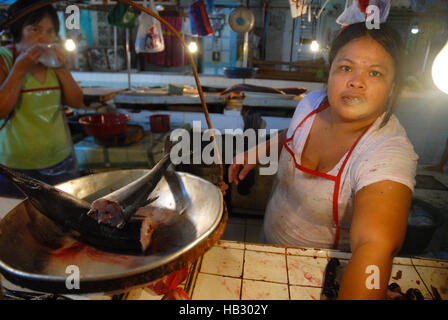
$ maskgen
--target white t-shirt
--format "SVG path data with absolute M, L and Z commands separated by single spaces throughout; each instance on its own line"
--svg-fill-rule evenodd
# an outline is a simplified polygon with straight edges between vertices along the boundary
M 275 178 L 270 198 L 266 210 L 263 229 L 265 241 L 269 243 L 296 246 L 318 248 L 332 248 L 336 229 L 333 220 L 333 196 L 335 181 L 307 174 L 296 168 L 290 153 L 283 147 L 279 161 L 279 169 Z M 342 174 L 338 201 L 340 232 L 339 250 L 350 251 L 349 236 L 351 221 L 353 216 L 355 195 L 357 191 L 370 184 L 385 180 L 389 180 L 401 183 L 414 190 L 418 156 L 414 151 L 413 147 L 397 118 L 393 115 L 383 128 L 379 128 L 384 115 L 383 113 L 374 123 L 360 140 L 349 158 Z M 287 133 L 289 139 L 299 124 L 310 112 L 317 108 L 326 96 L 326 91 L 320 90 L 309 93 L 299 104 L 295 111 Z M 296 162 L 300 164 L 301 155 L 314 119 L 315 113 L 305 121 L 297 131 L 291 144 L 292 149 L 295 153 Z M 345 154 L 334 168 L 326 174 L 336 176 L 347 154 Z

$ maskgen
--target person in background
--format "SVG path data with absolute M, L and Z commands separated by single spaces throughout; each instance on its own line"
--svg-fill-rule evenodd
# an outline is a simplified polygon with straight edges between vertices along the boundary
M 383 299 L 387 297 L 393 258 L 399 252 L 404 240 L 415 181 L 416 170 L 418 157 L 402 126 L 392 113 L 399 91 L 401 63 L 403 55 L 403 46 L 397 32 L 384 23 L 378 29 L 368 30 L 364 22 L 347 26 L 333 41 L 329 57 L 330 69 L 326 90 L 313 91 L 303 98 L 296 109 L 288 129 L 279 133 L 277 138 L 244 153 L 244 164 L 233 163 L 229 168 L 229 182 L 239 183 L 256 165 L 247 161 L 250 151 L 280 152 L 279 167 L 265 214 L 262 236 L 265 243 L 303 247 L 335 249 L 351 252 L 351 258 L 345 270 L 339 292 L 339 299 Z M 372 287 L 365 285 L 372 273 L 371 265 L 376 269 L 379 283 Z
M 56 184 L 79 176 L 78 166 L 73 153 L 71 139 L 63 113 L 62 104 L 77 108 L 83 106 L 83 97 L 82 90 L 73 78 L 66 64 L 67 60 L 62 48 L 55 46 L 51 49 L 44 47 L 56 42 L 59 29 L 59 22 L 56 10 L 49 5 L 29 13 L 9 26 L 9 30 L 14 40 L 13 44 L 0 48 L 0 118 L 0 164 L 20 171 L 35 178 L 50 184 Z M 22 193 L 10 182 L 5 178 L 0 176 L 0 195 L 23 197 Z M 14 17 L 35 1 L 19 0 L 8 8 L 8 17 Z M 40 62 L 41 57 L 46 54 L 45 50 L 53 50 L 60 65 L 53 68 L 47 67 Z

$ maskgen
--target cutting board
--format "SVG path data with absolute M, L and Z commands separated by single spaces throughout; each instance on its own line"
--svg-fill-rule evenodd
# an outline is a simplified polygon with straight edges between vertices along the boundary
M 126 89 L 122 88 L 102 87 L 82 87 L 84 101 L 85 105 L 88 105 L 93 102 L 103 102 L 108 101 L 113 99 L 115 95 Z
M 128 124 L 126 130 L 124 134 L 109 136 L 99 137 L 95 137 L 94 141 L 99 145 L 106 147 L 119 147 L 129 145 L 136 142 L 140 141 L 143 137 L 144 131 L 142 126 Z

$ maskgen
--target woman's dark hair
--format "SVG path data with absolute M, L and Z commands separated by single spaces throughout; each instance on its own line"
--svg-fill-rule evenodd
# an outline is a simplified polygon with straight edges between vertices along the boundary
M 351 41 L 364 36 L 369 36 L 383 46 L 386 51 L 390 54 L 394 61 L 395 67 L 395 81 L 399 80 L 401 76 L 402 70 L 401 63 L 402 65 L 404 54 L 404 47 L 400 36 L 397 31 L 387 24 L 380 24 L 380 29 L 368 29 L 365 22 L 357 23 L 348 26 L 333 40 L 329 56 L 329 60 L 330 66 L 341 48 Z
M 52 21 L 56 34 L 59 32 L 60 25 L 58 16 L 56 10 L 50 5 L 48 5 L 33 11 L 16 21 L 9 26 L 9 30 L 13 38 L 15 43 L 21 41 L 22 29 L 25 26 L 39 23 L 47 14 Z M 13 17 L 20 13 L 26 8 L 36 3 L 36 1 L 26 0 L 18 0 L 8 8 L 8 16 Z
M 365 22 L 361 22 L 350 25 L 343 29 L 333 41 L 330 49 L 329 58 L 330 68 L 340 49 L 351 41 L 365 36 L 369 36 L 383 46 L 386 51 L 390 54 L 393 59 L 395 68 L 395 75 L 394 77 L 395 87 L 393 95 L 390 99 L 386 115 L 381 125 L 384 126 L 387 122 L 395 109 L 397 100 L 401 89 L 402 76 L 402 64 L 404 60 L 404 45 L 398 32 L 387 24 L 380 24 L 380 29 L 368 29 Z

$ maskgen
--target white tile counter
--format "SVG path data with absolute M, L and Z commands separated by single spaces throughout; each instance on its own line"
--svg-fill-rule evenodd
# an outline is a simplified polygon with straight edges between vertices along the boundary
M 274 246 L 241 242 L 220 240 L 197 261 L 190 269 L 189 277 L 180 285 L 192 300 L 320 300 L 326 266 L 330 258 L 338 258 L 340 265 L 337 278 L 340 282 L 344 270 L 349 261 L 351 254 L 332 250 L 322 250 Z M 448 299 L 448 261 L 429 259 L 402 258 L 398 257 L 393 260 L 390 283 L 396 282 L 401 288 L 403 293 L 410 288 L 418 288 L 426 300 L 436 299 L 437 295 L 443 300 Z M 155 300 L 163 297 L 154 295 L 148 288 L 141 288 L 129 292 L 125 299 L 138 300 Z
M 196 264 L 194 272 L 189 275 L 193 280 L 190 288 L 185 289 L 193 300 L 222 300 L 320 300 L 325 269 L 330 258 L 338 258 L 341 263 L 339 277 L 348 263 L 351 255 L 346 253 L 332 250 L 321 250 L 275 246 L 229 241 L 218 241 Z M 410 288 L 418 288 L 426 299 L 434 299 L 437 292 L 443 300 L 448 299 L 448 261 L 428 259 L 400 258 L 394 258 L 390 282 L 395 282 L 401 287 L 403 292 Z

